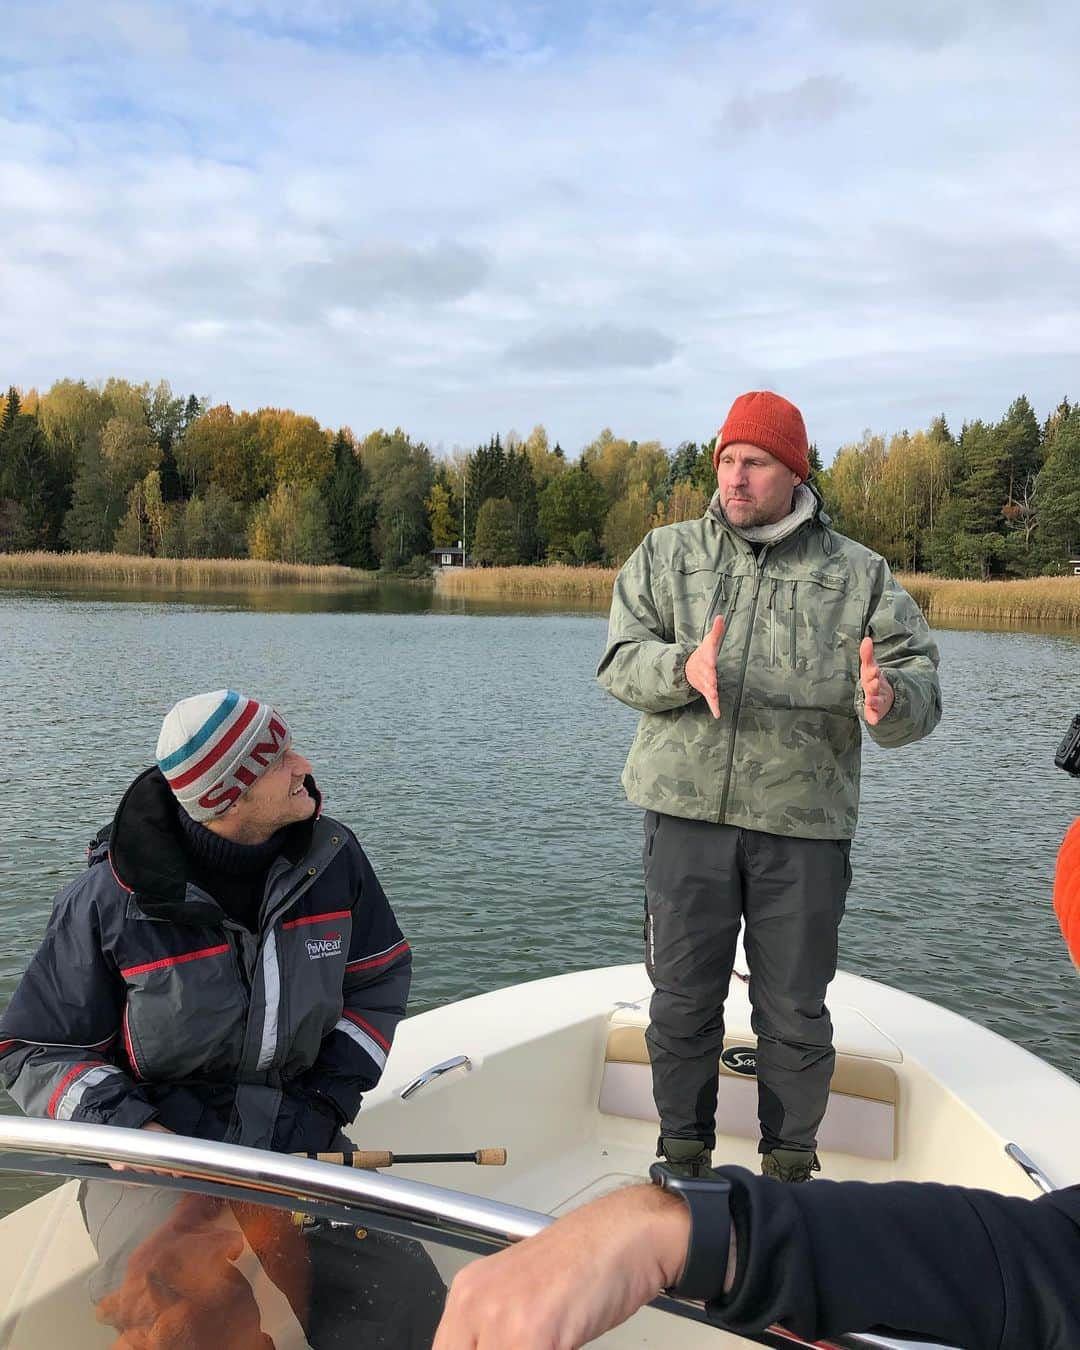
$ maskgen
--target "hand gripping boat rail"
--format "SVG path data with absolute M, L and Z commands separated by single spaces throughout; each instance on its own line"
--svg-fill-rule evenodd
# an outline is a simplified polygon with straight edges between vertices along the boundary
M 93 1165 L 125 1164 L 124 1184 L 139 1183 L 138 1171 L 145 1168 L 147 1184 L 162 1185 L 161 1172 L 170 1172 L 213 1187 L 219 1194 L 232 1187 L 240 1197 L 295 1210 L 309 1200 L 361 1210 L 368 1216 L 383 1217 L 399 1232 L 483 1252 L 538 1233 L 553 1221 L 550 1216 L 441 1187 L 364 1170 L 345 1169 L 300 1157 L 136 1129 L 29 1118 L 0 1118 L 0 1170 L 36 1171 L 64 1175 L 88 1175 Z M 812 1343 L 776 1326 L 744 1340 L 779 1350 L 927 1350 L 927 1345 L 859 1333 Z M 708 1321 L 700 1304 L 661 1296 L 652 1306 L 698 1322 Z

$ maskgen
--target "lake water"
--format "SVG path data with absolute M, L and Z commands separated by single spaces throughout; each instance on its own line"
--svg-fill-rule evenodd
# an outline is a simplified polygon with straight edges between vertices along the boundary
M 441 599 L 420 586 L 363 593 L 228 595 L 175 600 L 0 590 L 0 725 L 5 733 L 0 791 L 0 1003 L 5 1003 L 41 935 L 55 890 L 85 863 L 85 843 L 111 815 L 130 778 L 151 762 L 160 719 L 177 696 L 229 685 L 273 702 L 286 714 L 299 747 L 312 759 L 329 811 L 352 825 L 369 854 L 416 953 L 412 1012 L 520 980 L 641 958 L 640 813 L 623 799 L 618 779 L 637 716 L 602 692 L 592 677 L 605 637 L 605 618 L 593 612 L 527 610 Z M 1080 634 L 938 630 L 945 715 L 933 737 L 891 753 L 865 744 L 862 817 L 852 854 L 854 879 L 840 941 L 843 967 L 930 998 L 979 1021 L 1080 1078 L 1080 984 L 1063 949 L 1050 905 L 1054 858 L 1062 833 L 1080 810 L 1080 783 L 1053 767 L 1053 753 L 1080 701 Z

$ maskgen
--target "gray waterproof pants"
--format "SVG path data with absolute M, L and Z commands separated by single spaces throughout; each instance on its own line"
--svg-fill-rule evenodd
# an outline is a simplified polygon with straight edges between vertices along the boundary
M 719 1058 L 724 1038 L 723 1005 L 732 971 L 740 923 L 744 920 L 753 1029 L 757 1038 L 758 1105 L 763 1152 L 776 1147 L 812 1149 L 826 1105 L 834 1061 L 831 1020 L 823 998 L 836 969 L 838 930 L 851 877 L 848 840 L 806 840 L 648 812 L 645 817 L 646 967 L 654 987 L 647 1036 L 662 1136 L 699 1139 L 714 1147 Z

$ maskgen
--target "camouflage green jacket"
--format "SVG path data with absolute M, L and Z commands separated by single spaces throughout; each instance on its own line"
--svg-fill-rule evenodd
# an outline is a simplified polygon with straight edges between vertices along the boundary
M 941 716 L 937 650 L 920 609 L 894 579 L 883 557 L 831 529 L 818 500 L 812 516 L 787 537 L 756 554 L 712 507 L 703 518 L 653 530 L 623 566 L 615 583 L 606 649 L 597 672 L 599 681 L 616 698 L 643 713 L 621 780 L 631 802 L 659 812 L 803 838 L 851 838 L 857 822 L 862 725 L 880 746 L 901 747 L 930 733 Z M 703 698 L 685 681 L 684 665 L 720 613 L 727 620 L 717 666 L 721 717 L 714 720 Z M 864 635 L 873 637 L 876 659 L 896 693 L 894 705 L 877 727 L 863 720 L 858 649 Z

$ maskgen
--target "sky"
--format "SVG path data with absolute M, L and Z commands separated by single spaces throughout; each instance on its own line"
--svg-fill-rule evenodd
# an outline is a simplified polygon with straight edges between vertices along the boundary
M 771 387 L 797 402 L 825 460 L 861 434 L 999 416 L 1022 391 L 1042 418 L 1066 395 L 1080 399 L 1080 7 L 1071 0 L 612 0 L 576 3 L 424 0 L 7 0 L 0 56 L 0 384 L 45 389 L 57 378 L 158 380 L 236 408 L 289 407 L 359 434 L 400 425 L 441 454 L 542 423 L 572 457 L 602 429 L 671 446 L 711 435 L 739 391 Z

